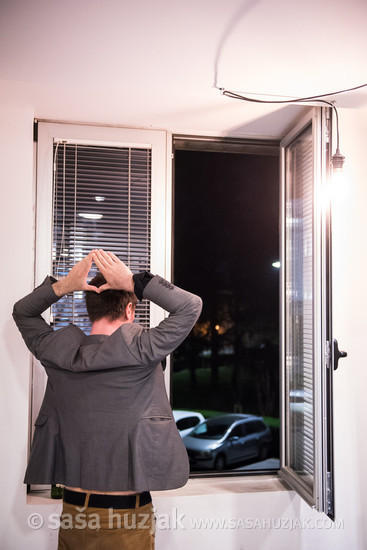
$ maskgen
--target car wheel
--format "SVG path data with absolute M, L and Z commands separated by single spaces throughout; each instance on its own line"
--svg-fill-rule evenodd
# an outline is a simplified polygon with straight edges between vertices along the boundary
M 226 462 L 224 454 L 219 454 L 216 458 L 214 464 L 214 468 L 217 470 L 222 470 L 225 468 Z
M 269 450 L 267 445 L 266 444 L 262 444 L 259 450 L 258 459 L 261 461 L 265 460 L 268 456 Z

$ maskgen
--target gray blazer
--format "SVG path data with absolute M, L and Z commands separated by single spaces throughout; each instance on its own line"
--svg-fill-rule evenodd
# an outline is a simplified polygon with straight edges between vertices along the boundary
M 40 314 L 59 299 L 53 292 L 51 279 L 47 278 L 38 288 L 15 304 L 13 316 L 27 346 L 45 368 L 48 376 L 47 387 L 39 415 L 35 423 L 35 431 L 24 482 L 28 484 L 60 484 L 92 490 L 111 491 L 136 491 L 173 489 L 185 485 L 189 474 L 187 453 L 176 427 L 165 389 L 161 361 L 184 340 L 199 317 L 202 305 L 200 298 L 179 288 L 156 275 L 145 287 L 143 297 L 154 302 L 170 313 L 157 327 L 147 330 L 138 324 L 124 324 L 110 336 L 100 335 L 87 336 L 74 324 L 54 332 Z

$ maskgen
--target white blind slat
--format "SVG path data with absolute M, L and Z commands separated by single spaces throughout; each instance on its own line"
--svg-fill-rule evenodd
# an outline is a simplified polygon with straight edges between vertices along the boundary
M 135 272 L 150 270 L 151 180 L 151 150 L 125 147 L 112 147 L 63 143 L 54 143 L 54 150 L 53 252 L 53 275 L 57 278 L 64 276 L 72 266 L 94 248 L 103 248 L 113 252 Z M 58 328 L 73 323 L 89 334 L 90 326 L 82 295 L 67 296 L 58 301 L 52 308 L 54 327 Z M 149 326 L 149 302 L 143 301 L 136 306 L 136 320 L 147 327 Z M 95 219 L 86 218 L 86 215 Z

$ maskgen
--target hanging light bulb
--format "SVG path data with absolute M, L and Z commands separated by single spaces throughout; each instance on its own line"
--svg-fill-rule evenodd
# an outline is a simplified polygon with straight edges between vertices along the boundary
M 342 172 L 345 159 L 345 158 L 340 152 L 339 146 L 338 148 L 337 146 L 335 154 L 332 156 L 332 160 L 333 172 L 336 173 Z
M 346 200 L 347 195 L 349 186 L 347 184 L 347 175 L 343 167 L 345 158 L 340 152 L 339 146 L 338 148 L 337 146 L 335 154 L 331 157 L 332 171 L 332 200 L 334 204 L 341 203 Z
M 341 174 L 343 170 L 343 166 L 345 159 L 345 157 L 340 153 L 339 142 L 339 121 L 338 112 L 336 108 L 335 104 L 333 101 L 332 106 L 335 114 L 336 124 L 336 151 L 334 155 L 332 157 L 331 161 L 333 168 L 333 173 L 334 175 L 339 174 Z

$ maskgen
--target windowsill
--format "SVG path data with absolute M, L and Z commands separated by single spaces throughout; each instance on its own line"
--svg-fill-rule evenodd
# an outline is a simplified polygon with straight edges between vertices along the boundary
M 259 492 L 266 492 L 289 491 L 290 489 L 280 478 L 275 472 L 274 474 L 250 476 L 195 478 L 190 478 L 187 484 L 182 488 L 166 491 L 156 491 L 152 492 L 153 497 L 170 497 L 210 495 L 216 494 L 231 493 L 235 494 Z
M 218 477 L 196 478 L 190 478 L 187 484 L 183 487 L 178 489 L 163 491 L 152 491 L 153 498 L 172 497 L 201 496 L 226 493 L 239 494 L 259 492 L 270 492 L 287 491 L 291 490 L 280 478 L 275 472 L 274 474 L 250 476 L 232 477 Z M 46 505 L 62 503 L 62 499 L 51 499 L 49 491 L 36 491 L 27 495 L 27 504 L 32 505 Z
M 62 504 L 62 499 L 51 499 L 50 494 L 50 490 L 46 490 L 34 491 L 26 495 L 26 501 L 27 505 L 53 505 Z

